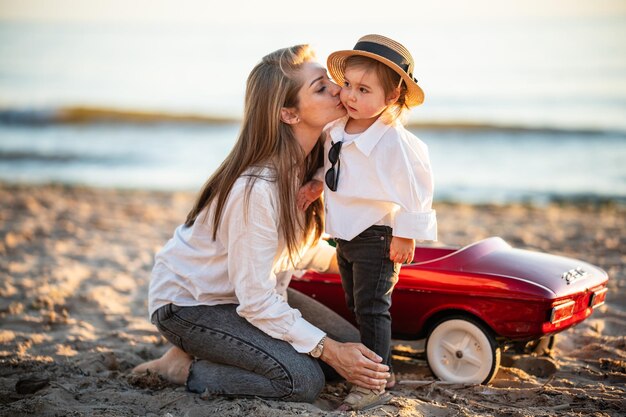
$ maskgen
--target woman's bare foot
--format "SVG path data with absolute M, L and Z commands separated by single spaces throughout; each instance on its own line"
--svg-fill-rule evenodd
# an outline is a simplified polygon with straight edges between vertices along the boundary
M 193 358 L 177 347 L 172 347 L 160 358 L 140 364 L 131 371 L 134 373 L 143 373 L 147 371 L 156 373 L 170 382 L 182 385 L 186 383 L 189 373 L 189 368 L 192 362 Z

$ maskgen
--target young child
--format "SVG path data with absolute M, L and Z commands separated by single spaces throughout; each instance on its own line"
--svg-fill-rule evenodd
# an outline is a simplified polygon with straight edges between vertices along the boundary
M 436 240 L 436 214 L 432 209 L 433 183 L 427 146 L 404 127 L 401 122 L 407 109 L 422 103 L 424 95 L 413 76 L 414 60 L 405 47 L 391 39 L 378 35 L 368 35 L 361 38 L 352 50 L 333 52 L 328 59 L 328 69 L 333 79 L 342 87 L 340 98 L 347 111 L 347 116 L 327 126 L 325 144 L 325 165 L 322 174 L 325 185 L 315 180 L 304 185 L 299 192 L 298 205 L 303 209 L 320 196 L 323 187 L 326 213 L 326 232 L 337 241 L 337 256 L 348 308 L 354 313 L 360 330 L 361 342 L 381 356 L 386 364 L 390 365 L 391 319 L 390 315 L 391 295 L 402 263 L 410 263 L 414 257 L 415 240 Z M 380 390 L 367 390 L 354 386 L 339 410 L 362 410 L 387 402 L 390 397 L 382 386 Z M 388 389 L 396 382 L 393 378 L 387 384 Z

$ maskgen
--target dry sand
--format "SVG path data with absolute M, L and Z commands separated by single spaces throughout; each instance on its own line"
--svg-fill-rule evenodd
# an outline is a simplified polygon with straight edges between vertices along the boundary
M 139 363 L 159 356 L 169 347 L 147 319 L 147 287 L 154 254 L 183 219 L 193 200 L 193 194 L 103 190 L 77 187 L 0 185 L 0 416 L 88 416 L 105 415 L 116 416 L 237 416 L 340 415 L 330 411 L 346 393 L 345 382 L 329 384 L 316 404 L 285 403 L 255 399 L 205 399 L 154 377 L 132 377 L 128 371 Z M 413 381 L 434 379 L 419 354 L 420 343 L 394 342 L 395 361 L 400 381 L 393 393 L 395 397 L 389 405 L 359 415 L 416 416 L 478 415 L 495 416 L 578 415 L 611 416 L 626 415 L 626 252 L 626 207 L 618 205 L 476 206 L 438 203 L 440 242 L 451 245 L 463 245 L 497 234 L 516 247 L 537 250 L 579 258 L 603 267 L 610 275 L 608 301 L 585 322 L 561 334 L 552 358 L 504 354 L 502 368 L 490 386 L 465 386 L 434 383 L 419 385 Z

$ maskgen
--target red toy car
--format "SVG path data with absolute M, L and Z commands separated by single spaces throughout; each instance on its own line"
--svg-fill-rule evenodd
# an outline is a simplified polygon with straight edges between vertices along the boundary
M 402 267 L 399 280 L 393 292 L 391 312 L 393 338 L 411 340 L 426 338 L 426 357 L 430 369 L 441 380 L 463 383 L 488 383 L 495 375 L 499 366 L 501 350 L 507 343 L 537 341 L 558 333 L 586 319 L 594 309 L 604 303 L 607 292 L 608 275 L 604 270 L 579 260 L 521 249 L 515 249 L 498 237 L 492 237 L 462 248 L 416 247 L 414 263 Z M 290 286 L 316 299 L 354 323 L 353 316 L 347 309 L 339 275 L 308 272 L 292 279 Z

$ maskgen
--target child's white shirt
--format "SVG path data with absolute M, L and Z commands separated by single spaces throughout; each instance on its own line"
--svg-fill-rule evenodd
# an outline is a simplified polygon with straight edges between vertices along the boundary
M 326 233 L 333 237 L 347 240 L 351 240 L 370 226 L 377 224 L 389 225 L 393 230 L 393 236 L 423 240 L 437 240 L 436 212 L 432 209 L 433 191 L 433 178 L 427 145 L 411 133 L 398 122 L 386 124 L 379 118 L 375 123 L 355 139 L 346 142 L 342 146 L 339 157 L 341 165 L 337 188 L 333 193 L 324 182 L 324 197 L 326 216 Z M 323 176 L 331 166 L 328 155 L 332 143 L 344 140 L 345 128 L 348 118 L 347 116 L 328 125 L 326 129 L 324 168 L 315 178 L 323 181 Z

